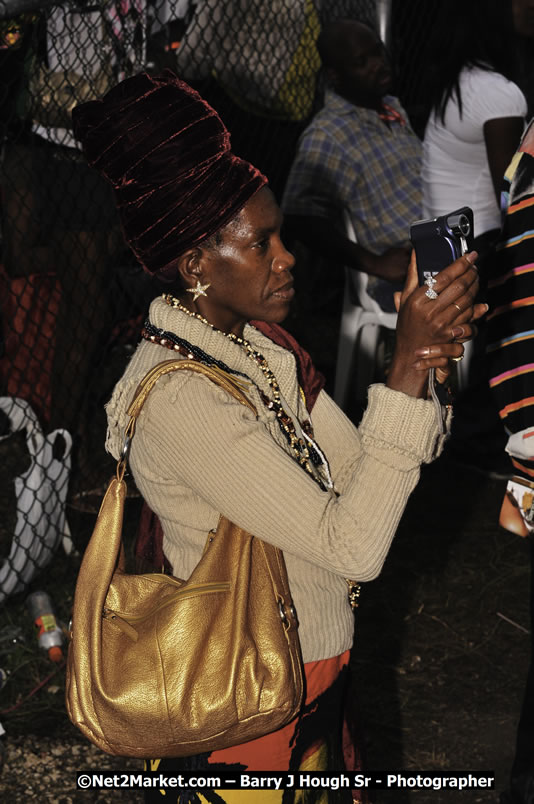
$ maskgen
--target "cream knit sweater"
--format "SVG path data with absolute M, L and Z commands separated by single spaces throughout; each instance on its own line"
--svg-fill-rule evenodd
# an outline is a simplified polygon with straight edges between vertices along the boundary
M 322 490 L 293 459 L 274 414 L 263 405 L 258 388 L 271 397 L 271 389 L 258 366 L 237 343 L 158 298 L 151 304 L 149 318 L 156 327 L 173 332 L 251 379 L 247 395 L 256 407 L 258 417 L 205 377 L 190 372 L 173 374 L 159 380 L 140 414 L 129 460 L 137 486 L 163 524 L 165 553 L 177 577 L 188 577 L 200 557 L 209 531 L 216 527 L 220 513 L 244 529 L 284 550 L 291 588 L 300 623 L 300 635 L 304 662 L 327 658 L 343 652 L 352 645 L 353 615 L 348 603 L 345 577 L 367 582 L 379 574 L 409 496 L 418 480 L 420 463 L 431 461 L 441 448 L 434 405 L 375 384 L 370 388 L 368 408 L 357 430 L 324 391 L 318 397 L 311 416 L 317 442 L 328 459 L 338 496 Z M 156 363 L 180 356 L 144 340 L 137 348 L 108 405 L 108 449 L 116 458 L 121 448 L 127 408 L 139 381 Z M 286 404 L 301 421 L 308 417 L 299 394 L 294 356 L 247 324 L 244 336 L 263 354 L 276 377 Z

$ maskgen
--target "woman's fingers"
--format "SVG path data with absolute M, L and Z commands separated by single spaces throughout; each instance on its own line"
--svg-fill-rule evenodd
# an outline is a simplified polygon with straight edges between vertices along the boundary
M 438 298 L 435 301 L 429 300 L 429 305 L 431 305 L 434 312 L 438 313 L 450 308 L 448 312 L 456 316 L 461 316 L 467 313 L 469 318 L 471 316 L 475 298 L 479 288 L 478 276 L 472 268 L 463 275 L 448 285 L 438 294 Z
M 432 357 L 432 358 L 417 360 L 413 365 L 414 369 L 417 371 L 427 372 L 430 368 L 439 369 L 445 369 L 450 368 L 450 359 L 445 357 Z
M 437 367 L 435 370 L 435 377 L 436 381 L 440 384 L 444 384 L 448 379 L 450 375 L 450 363 L 448 363 L 446 368 L 444 367 Z
M 451 323 L 451 340 L 463 341 L 472 339 L 476 337 L 478 330 L 478 326 L 473 322 L 477 321 L 488 312 L 489 306 L 484 303 L 479 303 L 465 310 L 462 314 L 457 316 Z
M 436 344 L 426 347 L 422 347 L 415 350 L 414 355 L 416 359 L 412 366 L 418 370 L 427 370 L 431 368 L 446 368 L 449 364 L 450 359 L 458 361 L 462 359 L 464 354 L 464 348 L 461 342 L 452 342 L 452 343 Z
M 464 325 L 456 325 L 452 328 L 451 333 L 451 340 L 459 343 L 463 343 L 472 340 L 476 337 L 478 331 L 478 327 L 474 324 L 469 324 L 468 326 Z
M 451 340 L 461 341 L 470 340 L 476 337 L 479 328 L 473 322 L 478 320 L 487 313 L 489 306 L 484 303 L 479 303 L 465 310 L 462 314 L 457 316 L 452 322 L 451 327 Z
M 455 307 L 448 312 L 455 316 L 463 316 L 465 321 L 471 320 L 473 301 L 478 289 L 478 274 L 474 261 L 478 255 L 475 250 L 467 254 L 462 256 L 453 263 L 435 275 L 433 290 L 439 295 L 433 299 L 426 296 L 428 288 L 421 288 L 418 296 L 428 307 L 428 311 L 432 310 L 436 313 L 446 310 L 451 304 Z M 395 305 L 398 312 L 406 301 L 419 287 L 415 250 L 412 250 L 411 258 L 404 288 L 400 294 L 395 294 Z
M 489 305 L 485 303 L 479 303 L 474 305 L 474 311 L 472 316 L 471 321 L 475 321 L 479 319 L 489 311 Z
M 436 300 L 425 301 L 427 314 L 431 317 L 436 327 L 436 331 L 446 335 L 451 340 L 468 340 L 476 335 L 476 328 L 468 329 L 471 322 L 478 320 L 488 311 L 488 306 L 483 303 L 474 303 L 475 296 L 478 291 L 478 274 L 469 266 L 465 273 L 445 287 Z M 461 259 L 465 262 L 465 257 Z
M 471 282 L 478 277 L 478 272 L 476 268 L 475 262 L 478 255 L 477 251 L 473 251 L 460 257 L 436 275 L 436 285 L 434 285 L 435 291 L 439 293 L 444 291 L 447 287 L 467 274 Z
M 415 249 L 412 249 L 411 256 L 406 279 L 402 295 L 404 297 L 409 295 L 419 287 Z
M 401 379 L 400 386 L 409 375 L 416 384 L 420 381 L 414 377 L 435 368 L 439 378 L 445 379 L 450 371 L 452 360 L 462 360 L 464 349 L 462 343 L 473 338 L 477 330 L 472 322 L 481 317 L 487 310 L 486 304 L 474 304 L 479 285 L 478 273 L 473 263 L 477 256 L 475 251 L 461 257 L 436 275 L 432 286 L 438 298 L 426 297 L 427 288 L 418 286 L 417 268 L 413 252 L 404 289 L 396 298 L 398 314 L 396 347 L 392 363 L 391 375 L 397 383 L 394 367 L 400 366 L 397 373 Z
M 437 294 L 437 298 L 427 300 L 428 305 L 433 307 L 436 313 L 441 312 L 453 304 L 456 315 L 462 315 L 471 308 L 478 288 L 478 273 L 473 263 L 474 259 L 477 255 L 476 251 L 464 255 L 435 276 L 435 283 L 432 288 Z

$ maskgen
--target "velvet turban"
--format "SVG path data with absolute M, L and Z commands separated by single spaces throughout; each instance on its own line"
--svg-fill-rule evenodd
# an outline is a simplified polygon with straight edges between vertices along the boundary
M 75 108 L 72 115 L 75 138 L 81 142 L 89 164 L 99 171 L 113 186 L 125 236 L 134 253 L 147 272 L 164 279 L 175 279 L 174 262 L 184 251 L 208 238 L 232 219 L 256 191 L 268 180 L 250 164 L 230 153 L 230 135 L 215 111 L 190 87 L 168 70 L 154 77 L 144 73 L 127 79 L 113 88 L 101 99 L 83 104 Z

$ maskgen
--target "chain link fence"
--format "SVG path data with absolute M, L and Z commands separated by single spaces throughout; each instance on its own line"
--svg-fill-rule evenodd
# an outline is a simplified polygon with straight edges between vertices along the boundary
M 393 56 L 400 73 L 399 90 L 409 110 L 421 115 L 424 100 L 418 93 L 418 42 L 424 38 L 434 0 L 377 3 L 373 0 L 167 0 L 86 0 L 56 4 L 41 0 L 1 0 L 0 5 L 0 52 L 1 70 L 0 123 L 2 154 L 0 174 L 1 225 L 0 302 L 0 471 L 4 487 L 0 505 L 13 507 L 0 524 L 0 600 L 23 590 L 63 541 L 67 550 L 71 545 L 65 511 L 108 478 L 95 457 L 103 452 L 103 406 L 136 340 L 147 304 L 158 290 L 140 269 L 125 247 L 109 187 L 87 167 L 70 130 L 70 112 L 75 104 L 100 95 L 120 79 L 144 69 L 157 72 L 168 66 L 192 84 L 218 111 L 231 132 L 233 150 L 266 173 L 279 200 L 300 134 L 321 103 L 322 85 L 316 39 L 324 21 L 352 16 L 389 32 Z

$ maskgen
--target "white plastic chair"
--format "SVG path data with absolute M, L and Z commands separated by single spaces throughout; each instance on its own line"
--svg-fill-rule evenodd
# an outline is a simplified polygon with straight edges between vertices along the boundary
M 392 330 L 396 328 L 397 314 L 384 312 L 376 301 L 370 297 L 367 291 L 368 274 L 346 267 L 343 307 L 338 345 L 334 391 L 334 399 L 341 408 L 346 408 L 349 389 L 354 387 L 356 399 L 363 400 L 375 374 L 380 327 Z M 355 243 L 356 238 L 353 226 L 347 215 L 345 222 L 347 236 Z

